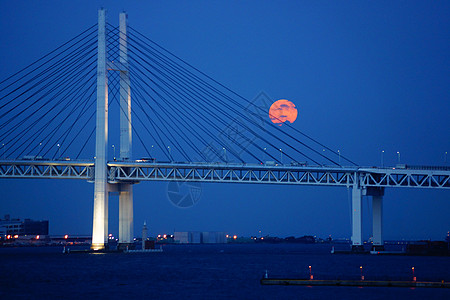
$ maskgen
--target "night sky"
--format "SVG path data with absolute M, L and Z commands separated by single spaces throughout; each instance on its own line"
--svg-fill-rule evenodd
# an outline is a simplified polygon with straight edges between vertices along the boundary
M 125 4 L 118 1 L 3 1 L 0 16 L 0 80 L 28 65 L 97 22 L 97 10 L 103 6 L 107 9 L 108 21 L 117 27 L 119 13 L 126 10 L 130 25 L 209 75 L 248 99 L 252 99 L 263 91 L 275 100 L 288 99 L 296 104 L 299 116 L 293 126 L 343 154 L 362 166 L 381 166 L 381 150 L 385 165 L 395 166 L 398 159 L 397 152 L 401 152 L 401 163 L 416 165 L 450 165 L 444 153 L 450 151 L 450 2 L 406 1 L 392 3 L 388 1 L 285 1 L 280 3 L 273 1 L 156 1 L 144 4 L 140 1 L 129 1 Z M 146 219 L 151 236 L 175 231 L 220 231 L 240 235 L 267 235 L 290 236 L 313 235 L 338 238 L 351 236 L 349 191 L 345 188 L 220 184 L 202 184 L 202 197 L 194 207 L 182 209 L 172 205 L 167 196 L 167 182 L 144 182 L 134 186 L 134 223 L 136 236 L 140 236 L 141 226 Z M 93 184 L 78 180 L 10 180 L 0 179 L 0 216 L 9 214 L 13 217 L 50 220 L 50 234 L 75 234 L 90 235 L 92 230 Z M 450 229 L 450 191 L 419 189 L 390 189 L 386 190 L 384 200 L 384 239 L 443 239 Z M 110 199 L 110 232 L 118 235 L 118 197 L 113 195 Z M 363 198 L 364 239 L 371 236 L 370 198 Z

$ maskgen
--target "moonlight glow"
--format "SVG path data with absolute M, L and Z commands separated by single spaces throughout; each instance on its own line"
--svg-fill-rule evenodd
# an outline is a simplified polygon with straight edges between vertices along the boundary
M 288 100 L 284 99 L 280 99 L 272 104 L 269 111 L 269 116 L 272 122 L 281 126 L 284 122 L 288 121 L 288 122 L 292 123 L 296 120 L 298 113 L 297 108 L 296 110 L 295 104 Z

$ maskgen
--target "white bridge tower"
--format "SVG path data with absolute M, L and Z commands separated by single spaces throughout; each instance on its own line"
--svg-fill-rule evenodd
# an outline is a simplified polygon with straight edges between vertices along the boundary
M 92 250 L 104 250 L 108 240 L 108 200 L 109 192 L 119 192 L 119 248 L 125 248 L 133 243 L 133 193 L 132 184 L 122 183 L 115 185 L 107 183 L 107 158 L 108 130 L 108 90 L 107 71 L 120 71 L 120 160 L 127 160 L 131 158 L 132 150 L 131 105 L 130 83 L 127 42 L 127 14 L 122 12 L 119 16 L 119 47 L 120 57 L 119 62 L 112 63 L 107 61 L 106 44 L 106 11 L 102 8 L 98 13 L 98 51 L 97 74 L 97 103 L 96 136 L 95 174 L 94 187 L 94 210 L 93 217 Z

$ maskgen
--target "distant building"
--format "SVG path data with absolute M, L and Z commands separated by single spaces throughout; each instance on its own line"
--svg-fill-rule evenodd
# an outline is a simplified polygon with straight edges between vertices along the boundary
M 223 232 L 200 232 L 194 231 L 192 232 L 174 232 L 174 239 L 176 243 L 187 244 L 208 244 L 223 243 L 227 243 L 226 234 Z
M 175 242 L 181 243 L 183 244 L 190 243 L 189 238 L 189 232 L 174 232 L 174 238 Z
M 191 243 L 197 244 L 202 242 L 202 233 L 200 232 L 189 232 L 190 242 Z
M 6 236 L 9 235 L 17 235 L 21 236 L 26 235 L 48 235 L 49 229 L 49 220 L 40 221 L 36 221 L 29 219 L 19 220 L 21 219 L 12 219 L 9 215 L 5 215 L 5 219 L 0 219 L 0 235 Z
M 202 232 L 202 243 L 205 244 L 227 243 L 226 234 L 223 232 Z

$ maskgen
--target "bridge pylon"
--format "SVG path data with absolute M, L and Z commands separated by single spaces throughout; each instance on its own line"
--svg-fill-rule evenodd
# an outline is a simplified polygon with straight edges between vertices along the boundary
M 103 8 L 98 11 L 98 46 L 97 69 L 97 99 L 96 132 L 95 172 L 94 185 L 94 195 L 93 226 L 91 250 L 104 250 L 108 237 L 108 194 L 107 171 L 107 154 L 106 150 L 108 141 L 108 92 L 106 60 L 106 12 Z
M 133 189 L 131 183 L 107 184 L 107 158 L 108 130 L 108 87 L 107 74 L 108 70 L 120 71 L 120 160 L 125 161 L 131 159 L 132 148 L 131 105 L 130 80 L 129 73 L 127 41 L 127 14 L 122 12 L 119 16 L 119 46 L 120 56 L 119 63 L 108 62 L 106 50 L 106 10 L 100 9 L 98 15 L 98 51 L 97 74 L 97 113 L 95 169 L 94 190 L 94 214 L 93 219 L 92 250 L 103 250 L 108 242 L 108 202 L 109 192 L 117 191 L 119 195 L 119 248 L 125 249 L 133 244 Z
M 120 57 L 119 61 L 121 66 L 119 71 L 120 73 L 120 159 L 124 161 L 131 159 L 132 149 L 131 104 L 130 80 L 129 71 L 127 41 L 127 14 L 123 12 L 119 16 L 119 43 Z M 119 249 L 131 248 L 132 243 L 134 242 L 133 237 L 133 188 L 132 184 L 125 183 L 121 183 L 119 187 Z

